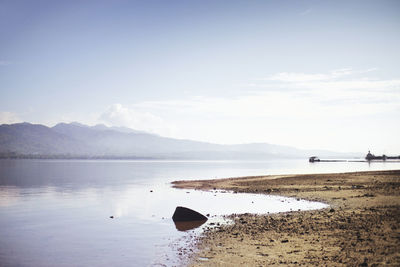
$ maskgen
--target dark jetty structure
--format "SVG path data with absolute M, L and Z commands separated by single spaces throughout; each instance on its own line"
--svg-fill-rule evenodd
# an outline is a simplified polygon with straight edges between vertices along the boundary
M 313 156 L 309 158 L 309 162 L 318 162 L 321 160 L 318 158 L 319 157 Z
M 310 163 L 319 162 L 365 162 L 378 161 L 382 161 L 393 160 L 389 162 L 400 162 L 400 156 L 388 156 L 384 154 L 381 156 L 376 156 L 369 151 L 368 150 L 368 154 L 365 156 L 365 160 L 344 160 L 340 159 L 324 160 L 317 158 L 319 157 L 314 156 L 310 157 L 309 160 Z
M 387 156 L 384 154 L 381 156 L 376 156 L 369 151 L 368 152 L 368 153 L 365 158 L 367 161 L 376 160 L 382 160 L 384 161 L 392 159 L 400 159 L 400 156 Z

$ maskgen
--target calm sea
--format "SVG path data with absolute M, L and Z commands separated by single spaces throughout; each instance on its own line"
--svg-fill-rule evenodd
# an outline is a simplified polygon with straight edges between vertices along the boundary
M 0 160 L 0 266 L 171 266 L 180 265 L 184 259 L 183 251 L 189 251 L 193 236 L 198 235 L 206 224 L 199 228 L 187 231 L 178 231 L 171 218 L 176 206 L 186 206 L 210 215 L 209 224 L 223 221 L 220 216 L 233 213 L 266 213 L 323 208 L 325 204 L 272 196 L 218 192 L 207 192 L 172 189 L 169 182 L 176 180 L 203 179 L 273 174 L 338 172 L 353 171 L 399 169 L 400 163 L 364 163 L 360 162 L 346 163 L 309 163 L 305 160 L 239 161 L 138 161 L 84 160 Z

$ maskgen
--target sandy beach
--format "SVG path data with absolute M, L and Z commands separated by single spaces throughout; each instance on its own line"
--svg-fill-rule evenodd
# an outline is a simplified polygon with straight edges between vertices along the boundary
M 243 192 L 278 195 L 328 203 L 329 207 L 325 209 L 312 211 L 295 211 L 286 213 L 259 215 L 246 214 L 230 216 L 235 223 L 206 230 L 203 235 L 196 240 L 197 252 L 189 256 L 191 266 L 263 266 L 276 265 L 353 266 L 400 266 L 400 170 L 390 171 L 358 172 L 333 174 L 281 175 L 233 178 L 213 180 L 183 181 L 172 182 L 174 187 L 181 188 L 204 190 L 222 189 Z

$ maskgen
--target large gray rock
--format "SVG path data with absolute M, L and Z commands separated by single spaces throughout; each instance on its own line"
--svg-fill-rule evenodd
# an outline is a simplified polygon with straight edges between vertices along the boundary
M 172 218 L 174 222 L 179 221 L 198 221 L 207 220 L 207 217 L 199 213 L 198 212 L 185 207 L 182 207 L 178 206 L 175 211 Z

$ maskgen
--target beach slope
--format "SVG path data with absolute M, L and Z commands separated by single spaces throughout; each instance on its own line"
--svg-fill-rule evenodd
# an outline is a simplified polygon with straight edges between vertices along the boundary
M 390 171 L 360 172 L 324 174 L 266 176 L 234 178 L 213 180 L 181 181 L 173 182 L 173 187 L 207 190 L 218 189 L 265 194 L 271 194 L 323 202 L 329 204 L 329 208 L 313 211 L 300 211 L 268 215 L 257 215 L 247 214 L 231 216 L 235 223 L 231 225 L 226 225 L 206 230 L 196 243 L 199 252 L 190 256 L 192 266 L 264 266 L 280 264 L 287 265 L 370 266 L 400 266 L 400 170 Z

